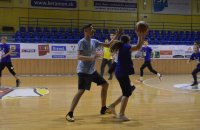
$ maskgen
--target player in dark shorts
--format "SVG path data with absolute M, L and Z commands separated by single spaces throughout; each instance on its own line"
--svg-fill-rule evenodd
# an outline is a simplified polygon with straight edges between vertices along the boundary
M 119 119 L 122 121 L 126 121 L 130 120 L 125 116 L 125 111 L 128 101 L 128 100 L 135 88 L 135 86 L 131 84 L 131 82 L 129 76 L 130 75 L 134 74 L 133 61 L 132 63 L 131 53 L 132 51 L 136 51 L 140 49 L 142 47 L 146 33 L 141 33 L 137 32 L 138 38 L 138 42 L 136 46 L 131 46 L 130 41 L 130 37 L 127 35 L 122 35 L 120 39 L 120 41 L 115 42 L 112 44 L 111 45 L 111 52 L 115 53 L 118 52 L 118 61 L 115 70 L 115 75 L 118 81 L 122 91 L 122 95 L 115 100 L 109 107 L 112 113 L 115 114 L 118 119 Z M 120 103 L 121 103 L 120 111 L 118 115 L 116 115 L 115 107 Z
M 200 58 L 199 45 L 198 44 L 194 44 L 193 48 L 194 52 L 191 56 L 189 60 L 188 61 L 189 64 L 191 60 L 193 60 L 197 62 L 197 66 L 196 67 L 192 72 L 193 80 L 194 80 L 193 84 L 190 85 L 193 86 L 198 86 L 197 77 L 197 73 L 200 72 Z
M 144 45 L 141 50 L 144 57 L 144 62 L 140 69 L 140 79 L 137 81 L 143 82 L 143 76 L 144 72 L 143 72 L 146 67 L 150 70 L 149 71 L 158 76 L 159 79 L 162 80 L 162 75 L 155 70 L 153 68 L 151 64 L 151 58 L 152 48 L 148 46 L 148 42 L 146 41 L 144 41 Z
M 92 25 L 93 24 L 89 24 L 83 27 L 84 37 L 78 43 L 78 64 L 77 68 L 78 78 L 78 91 L 74 97 L 69 111 L 66 116 L 66 120 L 72 122 L 74 122 L 74 117 L 73 113 L 81 97 L 85 91 L 86 90 L 90 90 L 91 84 L 93 82 L 97 84 L 98 86 L 102 86 L 101 95 L 101 100 L 102 106 L 100 112 L 100 114 L 104 114 L 110 112 L 110 111 L 106 106 L 106 102 L 107 94 L 108 84 L 104 78 L 95 70 L 95 60 L 101 55 L 97 53 L 96 50 L 99 46 L 110 46 L 110 44 L 112 41 L 112 40 L 108 43 L 107 44 L 91 38 L 94 34 L 94 29 Z M 117 34 L 113 40 L 117 38 L 118 38 L 122 31 L 123 30 L 118 30 Z
M 1 43 L 2 43 L 0 47 L 1 52 L 1 56 L 0 69 L 0 86 L 1 88 L 1 83 L 2 71 L 3 71 L 5 67 L 7 67 L 10 73 L 15 77 L 16 81 L 16 87 L 19 87 L 20 83 L 20 81 L 18 77 L 17 77 L 15 72 L 14 69 L 13 65 L 12 64 L 10 55 L 12 52 L 8 44 L 7 43 L 7 38 L 6 36 L 2 36 L 1 39 Z

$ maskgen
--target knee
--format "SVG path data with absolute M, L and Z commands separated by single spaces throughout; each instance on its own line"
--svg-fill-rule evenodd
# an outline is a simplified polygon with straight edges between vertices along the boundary
M 193 70 L 192 75 L 196 75 L 196 72 L 194 71 Z
M 132 95 L 132 91 L 126 91 L 128 92 L 124 92 L 123 95 L 123 96 L 128 97 L 130 97 Z
M 130 97 L 135 89 L 136 87 L 133 85 L 131 85 L 129 89 L 129 90 L 123 92 L 123 96 L 128 97 Z

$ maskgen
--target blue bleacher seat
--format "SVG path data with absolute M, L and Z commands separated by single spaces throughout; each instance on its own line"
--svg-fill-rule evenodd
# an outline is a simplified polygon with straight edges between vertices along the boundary
M 84 35 L 82 31 L 81 30 L 80 32 L 78 28 L 69 28 L 59 27 L 61 28 L 53 27 L 50 28 L 48 27 L 41 28 L 41 27 L 32 28 L 34 27 L 30 27 L 24 28 L 26 27 L 21 27 L 20 26 L 19 31 L 16 31 L 15 36 L 15 42 L 22 42 L 33 43 L 31 42 L 40 43 L 44 42 L 53 43 L 78 43 L 79 40 L 84 37 Z M 200 41 L 200 31 L 194 32 L 196 31 L 187 31 L 157 30 L 149 30 L 148 34 L 145 39 L 148 39 L 149 43 L 153 45 L 161 45 L 159 44 L 166 45 L 189 45 L 193 43 L 195 41 Z M 97 28 L 95 32 L 95 34 L 93 38 L 95 38 L 103 42 L 106 38 L 109 38 L 109 33 L 114 31 L 114 29 L 103 29 Z M 132 43 L 136 43 L 137 41 L 137 36 L 134 29 L 126 29 L 125 28 L 124 33 L 129 35 Z
M 21 32 L 26 32 L 26 28 L 24 27 L 20 27 L 19 30 Z
M 58 32 L 57 28 L 53 27 L 51 29 L 52 34 L 53 33 L 54 33 Z
M 35 28 L 36 32 L 42 32 L 42 29 L 39 27 L 37 27 Z
M 60 33 L 64 33 L 65 32 L 65 28 L 64 27 L 60 27 L 59 30 Z
M 44 33 L 49 32 L 50 32 L 50 29 L 46 27 L 44 27 L 43 30 Z
M 28 27 L 28 32 L 34 32 L 34 28 L 32 27 Z

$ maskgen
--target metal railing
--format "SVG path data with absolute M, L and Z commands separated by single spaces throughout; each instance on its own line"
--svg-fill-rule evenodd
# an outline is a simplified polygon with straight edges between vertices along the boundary
M 19 27 L 53 27 L 58 27 L 73 28 L 77 28 L 81 29 L 83 25 L 90 23 L 91 23 L 97 28 L 111 29 L 119 27 L 130 28 L 134 28 L 135 22 L 136 21 L 121 21 L 103 20 L 98 20 L 80 19 L 64 19 L 46 18 L 36 18 L 20 17 L 19 20 Z
M 105 20 L 99 20 L 81 19 L 68 19 L 50 18 L 36 18 L 24 17 L 20 17 L 19 20 L 19 27 L 59 27 L 72 28 L 76 28 L 81 29 L 83 25 L 90 23 L 92 23 L 93 24 L 95 28 L 108 29 L 114 29 L 120 27 L 124 28 L 125 29 L 134 29 L 136 21 L 132 20 L 133 21 L 123 21 Z M 149 25 L 151 29 L 156 30 L 174 30 L 193 31 L 200 31 L 200 23 L 189 23 L 171 22 L 148 22 Z

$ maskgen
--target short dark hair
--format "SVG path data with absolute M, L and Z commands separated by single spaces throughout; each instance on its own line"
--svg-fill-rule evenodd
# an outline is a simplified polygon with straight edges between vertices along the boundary
M 122 35 L 120 38 L 120 39 L 122 43 L 126 43 L 130 42 L 130 36 L 126 35 Z
M 82 28 L 83 33 L 84 31 L 84 30 L 91 27 L 93 25 L 91 24 L 86 24 L 88 25 L 84 25 Z

